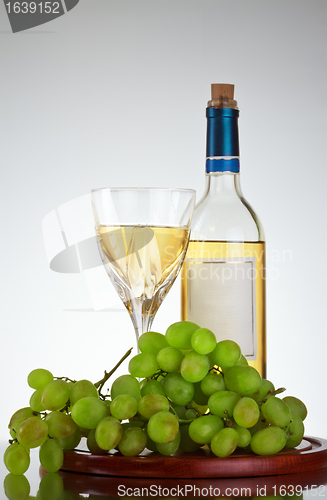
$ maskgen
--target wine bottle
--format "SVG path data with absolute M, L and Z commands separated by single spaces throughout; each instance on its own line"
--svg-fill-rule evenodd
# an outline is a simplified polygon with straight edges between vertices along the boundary
M 182 289 L 182 319 L 191 321 L 214 332 L 218 340 L 230 339 L 238 343 L 249 364 L 253 366 L 265 377 L 266 373 L 266 326 L 265 303 L 265 239 L 262 224 L 253 209 L 243 196 L 240 184 L 238 123 L 239 111 L 234 96 L 234 85 L 226 84 L 211 84 L 212 96 L 206 111 L 207 124 L 206 185 L 204 196 L 196 206 L 193 217 L 189 247 L 183 264 L 181 277 Z

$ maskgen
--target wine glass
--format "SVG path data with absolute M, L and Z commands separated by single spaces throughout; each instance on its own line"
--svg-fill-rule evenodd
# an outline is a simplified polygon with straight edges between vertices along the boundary
M 150 330 L 155 314 L 174 282 L 183 262 L 189 241 L 191 221 L 195 202 L 195 191 L 188 189 L 134 188 L 103 188 L 92 190 L 91 195 L 99 251 L 106 271 L 113 285 L 129 313 L 134 326 L 137 341 L 141 334 Z

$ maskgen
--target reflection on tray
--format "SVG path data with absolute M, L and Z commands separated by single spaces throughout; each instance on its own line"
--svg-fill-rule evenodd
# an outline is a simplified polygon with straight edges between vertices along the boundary
M 206 498 L 242 498 L 255 499 L 264 498 L 277 499 L 293 497 L 297 499 L 314 497 L 321 498 L 327 498 L 327 469 L 321 469 L 310 473 L 303 472 L 294 474 L 245 478 L 193 479 L 183 479 L 130 478 L 89 475 L 61 471 L 55 474 L 46 474 L 44 470 L 40 470 L 40 474 L 45 480 L 45 476 L 50 476 L 58 488 L 59 478 L 53 476 L 60 476 L 62 486 L 67 493 L 65 499 L 76 499 L 77 494 L 91 495 L 89 498 L 117 498 L 121 497 L 138 498 L 142 497 L 153 498 Z M 68 496 L 69 491 L 73 496 Z

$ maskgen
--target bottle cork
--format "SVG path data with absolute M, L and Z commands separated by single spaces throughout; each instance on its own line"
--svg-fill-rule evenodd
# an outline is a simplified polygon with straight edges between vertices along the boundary
M 214 100 L 233 100 L 234 98 L 234 85 L 232 84 L 212 84 L 211 87 L 211 99 Z
M 211 85 L 211 99 L 208 103 L 208 107 L 229 108 L 233 109 L 237 109 L 237 101 L 234 100 L 234 84 L 229 84 L 215 83 Z

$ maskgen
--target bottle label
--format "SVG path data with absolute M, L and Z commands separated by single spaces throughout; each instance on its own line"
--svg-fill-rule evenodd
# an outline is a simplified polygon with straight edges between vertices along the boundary
M 239 173 L 240 169 L 240 163 L 238 157 L 208 157 L 206 160 L 206 173 L 217 172 L 228 172 Z
M 206 258 L 200 259 L 185 258 L 187 289 L 187 319 L 213 331 L 218 341 L 228 339 L 238 343 L 244 356 L 249 360 L 256 360 L 257 356 L 256 289 L 256 276 L 255 257 L 242 257 L 236 258 L 210 259 Z

